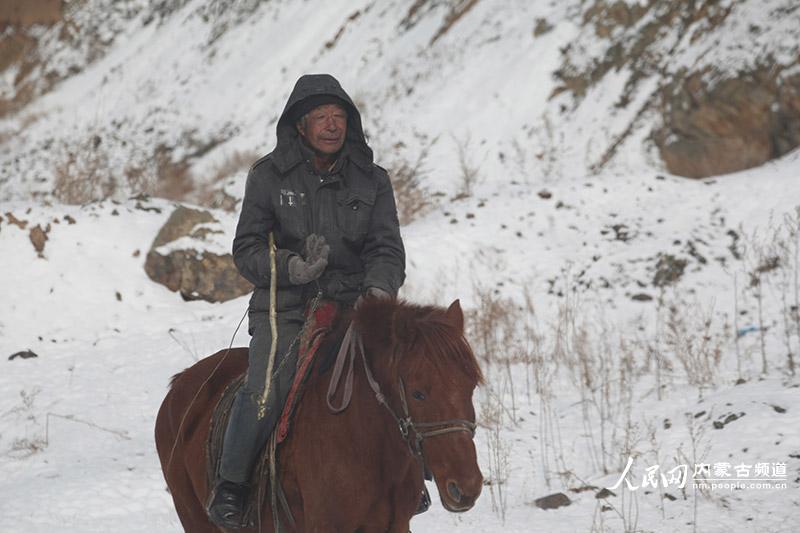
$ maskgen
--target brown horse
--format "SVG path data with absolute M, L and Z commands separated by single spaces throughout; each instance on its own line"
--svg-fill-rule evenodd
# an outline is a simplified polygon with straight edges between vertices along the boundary
M 423 465 L 432 472 L 444 507 L 455 513 L 471 509 L 482 489 L 482 479 L 472 438 L 476 424 L 471 394 L 482 379 L 480 368 L 463 334 L 463 316 L 458 300 L 448 308 L 424 307 L 396 301 L 369 300 L 339 322 L 343 324 L 352 319 L 352 328 L 363 341 L 363 355 L 356 355 L 350 406 L 339 414 L 332 413 L 327 403 L 327 391 L 334 372 L 312 371 L 306 384 L 303 399 L 295 413 L 290 434 L 278 450 L 280 481 L 296 524 L 294 528 L 281 516 L 283 527 L 289 531 L 374 532 L 407 532 L 423 486 Z M 202 360 L 176 376 L 157 416 L 155 435 L 161 466 L 181 522 L 188 533 L 216 533 L 221 531 L 208 520 L 204 506 L 209 496 L 206 454 L 212 412 L 227 385 L 246 370 L 247 348 L 236 348 L 226 355 L 224 350 Z M 261 508 L 261 531 L 274 531 L 269 497 Z

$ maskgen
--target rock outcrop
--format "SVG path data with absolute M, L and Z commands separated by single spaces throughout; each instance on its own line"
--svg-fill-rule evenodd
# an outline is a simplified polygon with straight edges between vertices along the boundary
M 19 26 L 30 26 L 34 24 L 52 24 L 61 20 L 62 16 L 62 0 L 4 0 L 0 5 L 0 28 L 6 25 Z
M 252 285 L 240 276 L 233 262 L 231 254 L 222 252 L 228 244 L 219 223 L 208 211 L 192 209 L 180 205 L 172 214 L 157 235 L 146 257 L 145 268 L 147 274 L 152 280 L 180 293 L 185 300 L 196 300 L 200 299 L 211 302 L 223 302 L 243 295 L 252 291 Z M 220 236 L 224 237 L 220 240 L 216 240 Z
M 800 74 L 785 76 L 786 69 L 772 65 L 765 65 L 757 69 L 740 73 L 737 77 L 716 81 L 712 86 L 702 80 L 708 77 L 709 72 L 697 72 L 677 81 L 663 91 L 661 110 L 664 126 L 653 133 L 662 158 L 669 171 L 678 175 L 695 178 L 729 173 L 757 166 L 787 153 L 800 145 Z
M 623 76 L 609 115 L 627 115 L 629 123 L 612 137 L 602 154 L 590 167 L 597 172 L 613 159 L 628 138 L 641 128 L 650 126 L 648 138 L 654 145 L 667 169 L 673 174 L 694 178 L 730 173 L 757 166 L 783 155 L 800 145 L 800 55 L 796 44 L 800 38 L 800 9 L 794 1 L 779 0 L 763 5 L 752 0 L 737 2 L 719 2 L 715 0 L 647 0 L 643 2 L 595 0 L 583 12 L 583 30 L 580 37 L 563 49 L 563 64 L 554 74 L 559 83 L 551 98 L 567 92 L 573 96 L 573 111 L 579 107 L 590 91 L 608 77 Z M 768 23 L 767 27 L 754 24 L 753 19 Z

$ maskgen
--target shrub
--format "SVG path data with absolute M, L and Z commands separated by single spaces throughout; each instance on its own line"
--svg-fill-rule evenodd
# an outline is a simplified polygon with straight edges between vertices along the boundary
M 425 147 L 413 163 L 402 157 L 398 157 L 388 170 L 393 186 L 400 224 L 407 225 L 430 211 L 434 204 L 430 192 L 422 183 L 426 175 L 424 167 L 430 148 L 435 142 L 435 140 Z

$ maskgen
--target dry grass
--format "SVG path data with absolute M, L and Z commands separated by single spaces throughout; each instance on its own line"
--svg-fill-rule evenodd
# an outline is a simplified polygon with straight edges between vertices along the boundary
M 489 486 L 493 511 L 499 515 L 504 523 L 506 512 L 508 495 L 505 486 L 509 477 L 509 461 L 511 454 L 511 445 L 502 435 L 504 412 L 505 408 L 500 397 L 492 394 L 485 394 L 481 403 L 480 418 L 482 425 L 489 429 L 486 441 L 489 461 L 487 475 L 485 483 Z
M 506 486 L 510 473 L 511 443 L 503 434 L 506 423 L 518 425 L 515 387 L 511 365 L 512 361 L 520 362 L 519 342 L 515 335 L 521 314 L 519 308 L 512 301 L 499 297 L 492 287 L 475 284 L 474 288 L 478 303 L 477 309 L 466 312 L 466 330 L 485 373 L 486 381 L 480 403 L 480 425 L 488 430 L 486 441 L 488 456 L 488 470 L 485 483 L 489 489 L 493 511 L 500 517 L 501 521 L 505 521 L 508 497 Z
M 102 143 L 98 135 L 88 136 L 73 146 L 62 146 L 63 151 L 54 168 L 55 180 L 53 194 L 59 201 L 69 204 L 83 204 L 99 199 L 113 196 L 117 190 L 117 181 L 111 170 L 108 153 L 101 147 Z
M 179 144 L 189 154 L 176 158 L 176 147 L 159 144 L 154 147 L 135 144 L 129 139 L 98 129 L 75 139 L 63 141 L 57 149 L 53 170 L 55 181 L 53 194 L 57 200 L 70 204 L 82 204 L 109 198 L 120 199 L 141 194 L 160 197 L 177 201 L 200 201 L 204 206 L 233 208 L 235 199 L 225 197 L 224 192 L 219 190 L 221 181 L 234 172 L 248 166 L 255 160 L 252 153 L 234 153 L 215 169 L 206 186 L 198 188 L 191 170 L 191 161 L 204 155 L 223 141 L 222 137 L 214 137 L 205 140 L 193 138 L 192 132 L 186 132 Z
M 234 151 L 214 167 L 211 175 L 208 179 L 202 180 L 202 185 L 199 185 L 193 196 L 198 204 L 206 207 L 222 209 L 230 212 L 234 211 L 238 203 L 235 198 L 225 192 L 225 185 L 227 181 L 237 175 L 247 171 L 253 163 L 259 159 L 260 153 L 253 150 L 246 151 Z
M 155 158 L 157 170 L 157 179 L 152 190 L 152 195 L 172 200 L 185 200 L 195 189 L 194 183 L 190 171 L 188 162 L 184 160 L 180 161 L 173 161 L 172 156 L 173 149 L 160 144 L 155 150 Z
M 23 459 L 31 456 L 43 451 L 46 447 L 46 442 L 40 437 L 36 437 L 32 438 L 19 438 L 14 440 L 9 451 L 9 455 L 18 459 Z
M 683 450 L 682 445 L 677 451 L 677 460 L 684 464 L 695 465 L 705 463 L 710 449 L 710 441 L 706 433 L 706 429 L 703 425 L 698 423 L 694 416 L 690 413 L 686 413 L 685 418 L 690 439 L 690 450 Z M 699 500 L 698 495 L 703 496 L 707 499 L 711 499 L 711 495 L 709 491 L 703 483 L 707 476 L 702 473 L 693 472 L 693 481 L 698 482 L 691 485 L 692 491 L 692 497 L 693 513 L 691 523 L 693 532 L 698 531 L 698 506 Z M 684 499 L 688 495 L 684 491 Z
M 626 339 L 623 334 L 597 318 L 603 314 L 591 311 L 572 292 L 561 299 L 556 319 L 551 323 L 543 323 L 537 315 L 530 283 L 526 283 L 521 291 L 525 302 L 522 307 L 493 288 L 476 284 L 474 290 L 475 309 L 467 312 L 467 334 L 482 364 L 487 381 L 481 406 L 484 423 L 489 430 L 489 467 L 491 471 L 502 469 L 501 427 L 518 425 L 522 406 L 518 403 L 520 391 L 527 391 L 528 405 L 537 406 L 538 448 L 535 456 L 546 487 L 551 488 L 554 481 L 558 481 L 564 491 L 575 478 L 562 437 L 561 419 L 565 413 L 559 411 L 558 404 L 573 395 L 579 399 L 573 404 L 580 407 L 581 435 L 578 443 L 584 446 L 594 471 L 608 473 L 622 467 L 641 442 L 642 433 L 634 417 L 634 390 L 641 373 L 635 362 L 637 344 Z M 494 496 L 496 509 L 501 512 L 499 490 Z
M 126 195 L 133 195 L 152 192 L 158 167 L 154 167 L 150 160 L 141 149 L 128 145 L 124 164 L 117 163 L 112 155 L 113 148 L 108 145 L 116 139 L 105 140 L 98 131 L 71 142 L 66 140 L 61 144 L 53 170 L 55 178 L 53 194 L 56 199 L 66 204 L 83 204 L 94 201 Z
M 29 391 L 21 390 L 19 394 L 20 398 L 20 404 L 2 414 L 2 417 L 14 416 L 19 421 L 25 425 L 26 429 L 25 433 L 28 433 L 27 426 L 30 425 L 38 426 L 35 406 L 36 398 L 41 392 L 40 388 L 36 387 Z M 12 457 L 20 459 L 29 457 L 44 450 L 47 445 L 46 438 L 40 434 L 32 436 L 28 435 L 14 439 L 7 453 Z
M 459 177 L 460 180 L 459 189 L 455 199 L 462 199 L 472 196 L 475 187 L 481 179 L 480 172 L 480 164 L 476 163 L 474 149 L 472 145 L 471 137 L 468 135 L 460 140 L 454 136 L 453 140 L 456 145 L 460 172 Z
M 760 354 L 760 376 L 767 376 L 771 365 L 790 377 L 796 376 L 796 358 L 800 350 L 800 208 L 796 208 L 778 219 L 770 218 L 765 228 L 757 228 L 747 232 L 740 226 L 738 232 L 732 232 L 736 239 L 730 248 L 735 258 L 739 260 L 730 271 L 734 296 L 734 343 L 737 355 L 737 371 L 740 379 L 746 379 L 747 373 L 744 365 L 752 362 L 753 351 Z M 770 354 L 782 351 L 785 364 L 770 359 Z
M 246 151 L 235 151 L 226 157 L 222 162 L 215 166 L 210 182 L 215 183 L 219 183 L 232 176 L 247 170 L 260 158 L 261 154 L 254 150 L 248 150 Z
M 668 315 L 666 323 L 666 344 L 684 370 L 689 384 L 697 387 L 701 392 L 705 388 L 712 386 L 715 382 L 716 371 L 720 362 L 722 353 L 721 341 L 712 333 L 713 317 L 713 307 L 706 310 L 701 305 L 681 307 L 672 304 L 668 309 Z
M 633 408 L 633 391 L 637 377 L 633 345 L 626 340 L 624 335 L 605 322 L 601 310 L 589 311 L 577 294 L 568 291 L 560 302 L 557 321 L 553 328 L 553 358 L 560 362 L 575 391 L 580 396 L 581 416 L 587 453 L 596 469 L 606 474 L 624 464 L 630 451 L 638 441 L 638 429 L 631 416 Z
M 796 374 L 796 355 L 800 349 L 800 206 L 792 212 L 786 214 L 780 224 L 773 230 L 767 255 L 772 260 L 762 262 L 762 271 L 765 265 L 776 265 L 775 272 L 769 279 L 773 289 L 773 295 L 780 300 L 782 333 L 781 337 L 786 355 L 786 371 L 793 378 Z
M 436 141 L 435 140 L 421 150 L 415 161 L 412 162 L 402 157 L 398 157 L 390 166 L 388 170 L 391 180 L 397 206 L 398 216 L 401 225 L 407 225 L 430 211 L 434 205 L 430 191 L 422 184 L 426 177 L 425 163 L 430 149 Z
M 518 291 L 504 292 L 498 285 L 474 283 L 471 309 L 466 310 L 467 335 L 484 371 L 487 381 L 480 394 L 480 424 L 486 431 L 483 437 L 486 477 L 494 511 L 502 518 L 505 513 L 505 494 L 521 474 L 530 479 L 533 473 L 549 489 L 559 480 L 565 489 L 587 469 L 593 475 L 621 471 L 629 458 L 651 458 L 657 465 L 671 459 L 689 466 L 702 462 L 707 454 L 709 419 L 699 420 L 687 414 L 688 441 L 670 454 L 659 442 L 660 424 L 668 430 L 667 420 L 654 419 L 636 405 L 644 397 L 663 402 L 677 385 L 684 395 L 687 387 L 701 394 L 720 383 L 719 371 L 729 329 L 728 320 L 709 303 L 684 295 L 677 286 L 662 287 L 652 324 L 644 315 L 624 325 L 611 322 L 615 317 L 599 304 L 585 303 L 576 291 L 563 290 L 549 321 L 540 318 L 534 305 L 534 282 L 525 279 Z M 796 372 L 795 359 L 800 347 L 800 208 L 763 232 L 746 239 L 741 262 L 732 263 L 738 278 L 750 281 L 733 288 L 748 298 L 736 299 L 736 316 L 746 309 L 759 333 L 742 339 L 750 350 L 770 355 L 769 367 L 754 358 L 753 367 L 790 377 Z M 515 469 L 520 464 L 510 452 L 515 435 L 512 430 L 530 413 L 539 425 L 528 454 L 534 467 L 519 475 Z M 625 531 L 637 531 L 639 494 L 624 490 L 613 503 L 604 500 L 601 504 L 615 513 Z M 712 498 L 701 486 L 691 493 L 691 485 L 683 491 L 683 499 L 696 507 L 700 498 Z M 577 426 L 569 434 L 575 441 L 562 440 L 562 424 Z M 599 512 L 592 530 L 603 531 L 606 526 Z M 481 272 L 503 271 L 506 267 L 482 264 Z M 574 286 L 566 269 L 563 287 Z M 526 390 L 528 401 L 518 405 Z M 693 527 L 701 530 L 696 514 Z M 662 498 L 655 502 L 665 512 Z

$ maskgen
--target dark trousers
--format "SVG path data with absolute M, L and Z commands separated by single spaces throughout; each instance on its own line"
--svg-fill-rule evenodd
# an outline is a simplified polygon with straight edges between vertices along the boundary
M 226 480 L 243 484 L 249 481 L 253 467 L 259 453 L 263 449 L 276 425 L 286 400 L 295 374 L 298 353 L 299 335 L 304 319 L 302 311 L 277 313 L 278 339 L 270 390 L 266 405 L 266 415 L 258 420 L 258 403 L 265 389 L 267 367 L 272 339 L 268 312 L 251 312 L 248 317 L 251 340 L 249 347 L 248 368 L 244 384 L 236 394 L 225 434 L 219 475 Z

